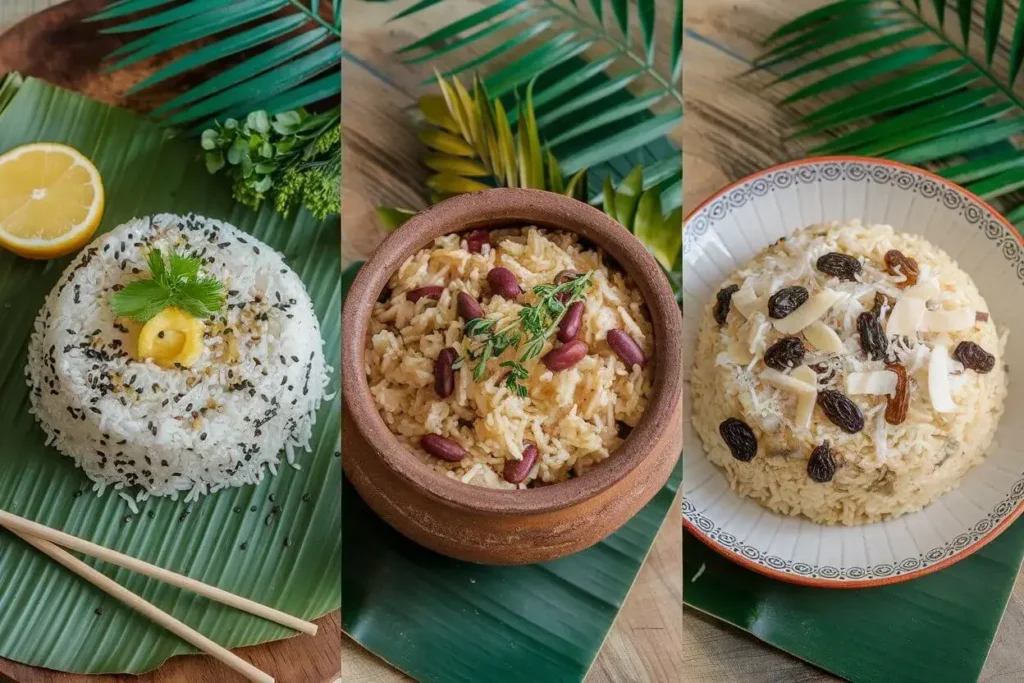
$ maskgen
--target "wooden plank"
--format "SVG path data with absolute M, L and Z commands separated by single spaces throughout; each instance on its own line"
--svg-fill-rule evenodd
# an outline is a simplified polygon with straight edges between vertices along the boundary
M 792 141 L 785 138 L 801 115 L 816 105 L 813 100 L 795 107 L 779 107 L 778 102 L 797 87 L 792 85 L 769 86 L 775 77 L 763 72 L 747 74 L 751 61 L 761 53 L 764 37 L 785 22 L 826 3 L 822 0 L 691 0 L 687 3 L 684 42 L 684 88 L 686 124 L 684 128 L 684 205 L 689 211 L 724 185 L 774 164 L 805 156 L 808 149 L 825 138 Z M 688 683 L 830 683 L 840 680 L 771 647 L 747 633 L 690 609 L 684 611 L 684 666 Z M 1024 636 L 1024 582 L 1018 580 L 979 683 L 1024 680 L 1024 654 L 1018 646 Z M 995 63 L 1005 64 L 1006 45 L 1012 25 L 1004 16 L 1003 37 Z M 951 9 L 947 9 L 947 29 L 955 36 L 959 31 Z M 980 31 L 975 27 L 971 44 L 980 44 Z M 985 3 L 975 3 L 975 24 Z M 1009 3 L 1006 12 L 1016 11 L 1016 3 Z
M 376 3 L 348 0 L 359 9 L 345 13 L 343 44 L 352 58 L 343 63 L 343 262 L 367 257 L 385 233 L 375 219 L 374 208 L 383 204 L 415 209 L 424 207 L 424 182 L 426 175 L 418 160 L 425 148 L 416 138 L 410 114 L 418 96 L 433 89 L 419 84 L 432 76 L 434 66 L 442 71 L 454 64 L 446 58 L 434 64 L 404 65 L 394 55 L 394 51 L 457 17 L 465 15 L 488 4 L 486 0 L 447 0 L 436 8 L 387 25 L 386 20 L 414 2 L 410 0 Z M 681 516 L 677 505 L 668 519 L 588 677 L 587 683 L 655 682 L 684 680 L 683 663 L 678 645 L 682 639 L 681 590 Z M 410 680 L 347 638 L 343 642 L 344 683 L 396 683 Z M 670 44 L 671 20 L 658 27 L 659 59 L 668 59 Z M 658 0 L 660 11 L 671 17 L 672 0 Z M 493 46 L 474 47 L 474 56 Z M 673 135 L 678 142 L 683 131 L 677 130 Z

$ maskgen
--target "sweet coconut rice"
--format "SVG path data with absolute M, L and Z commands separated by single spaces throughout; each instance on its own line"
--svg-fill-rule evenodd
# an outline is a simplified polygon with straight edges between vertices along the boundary
M 373 309 L 366 345 L 366 372 L 371 394 L 384 421 L 401 442 L 439 472 L 466 483 L 491 488 L 513 489 L 560 482 L 582 473 L 612 455 L 643 414 L 652 387 L 651 364 L 628 366 L 610 349 L 605 337 L 610 330 L 621 329 L 631 336 L 649 358 L 655 342 L 641 294 L 623 273 L 608 267 L 597 250 L 584 247 L 574 234 L 529 228 L 490 231 L 490 242 L 478 253 L 469 250 L 465 235 L 444 235 L 406 260 L 389 281 L 388 289 Z M 592 272 L 579 338 L 589 346 L 588 355 L 571 368 L 554 373 L 535 359 L 527 362 L 526 397 L 515 395 L 501 382 L 506 373 L 499 362 L 516 356 L 512 351 L 487 362 L 485 376 L 475 382 L 467 365 L 456 373 L 453 394 L 441 399 L 435 391 L 433 365 L 441 350 L 453 346 L 463 355 L 470 342 L 458 313 L 457 294 L 463 290 L 479 301 L 485 317 L 497 321 L 498 328 L 516 320 L 521 307 L 536 303 L 533 286 L 551 283 L 561 271 Z M 525 292 L 514 302 L 488 293 L 487 273 L 497 265 L 512 270 Z M 520 460 L 526 441 L 535 442 L 540 454 L 525 480 L 514 485 L 501 477 L 504 464 L 510 460 Z M 420 445 L 420 438 L 434 433 L 457 443 L 469 454 L 459 463 L 430 456 Z M 439 298 L 409 301 L 404 293 L 428 285 L 444 286 Z M 544 346 L 544 354 L 553 348 L 554 336 Z
M 192 500 L 226 487 L 259 483 L 267 469 L 275 474 L 282 448 L 288 463 L 299 468 L 295 452 L 308 448 L 316 411 L 323 398 L 328 379 L 318 322 L 302 282 L 277 252 L 253 237 L 219 221 L 195 216 L 160 215 L 131 221 L 96 239 L 73 260 L 45 301 L 31 334 L 26 371 L 32 411 L 47 434 L 47 442 L 72 459 L 95 483 L 98 493 L 110 486 L 131 501 L 159 495 Z M 202 258 L 202 273 L 222 281 L 226 304 L 206 321 L 203 355 L 193 366 L 166 368 L 134 358 L 139 323 L 114 316 L 110 297 L 134 279 L 148 277 L 147 256 L 153 248 Z
M 994 438 L 1007 390 L 1007 377 L 1002 359 L 1007 333 L 1000 333 L 973 281 L 948 255 L 920 237 L 896 232 L 891 227 L 851 222 L 810 226 L 767 248 L 727 278 L 720 287 L 736 286 L 724 324 L 715 319 L 716 297 L 702 311 L 692 374 L 693 424 L 711 461 L 723 469 L 734 490 L 781 514 L 802 515 L 821 524 L 857 524 L 889 519 L 918 510 L 959 485 L 970 469 L 982 461 Z M 863 416 L 863 429 L 849 434 L 826 417 L 819 399 L 825 390 L 839 391 L 853 401 Z M 807 352 L 798 365 L 773 374 L 765 362 L 766 350 L 788 334 L 799 338 Z M 757 439 L 756 453 L 748 462 L 734 456 L 722 433 L 721 424 L 731 417 L 747 424 Z M 883 360 L 872 360 L 864 349 L 858 324 L 861 315 L 872 310 L 886 331 L 888 346 Z M 767 305 L 770 295 L 794 284 L 808 289 L 810 300 L 781 320 L 769 316 Z M 898 378 L 886 364 L 901 363 L 908 375 L 909 402 L 904 422 L 891 425 L 886 418 L 888 402 L 896 399 Z M 861 266 L 854 280 L 841 279 L 818 269 L 818 259 L 829 252 L 853 256 Z M 956 350 L 962 342 L 974 342 L 993 357 L 990 370 L 979 372 L 958 362 Z M 836 467 L 830 481 L 817 481 L 810 476 L 812 452 L 827 440 Z M 886 268 L 884 255 L 895 249 L 918 262 L 917 284 L 910 287 L 906 273 Z M 785 321 L 827 291 L 826 311 L 811 323 L 800 318 L 787 325 Z

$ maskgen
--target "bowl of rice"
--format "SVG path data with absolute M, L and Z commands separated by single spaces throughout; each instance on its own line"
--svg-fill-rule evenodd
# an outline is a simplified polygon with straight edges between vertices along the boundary
M 950 565 L 988 542 L 1020 514 L 1024 495 L 1024 463 L 1014 448 L 1014 427 L 1000 419 L 1018 398 L 1006 365 L 1020 339 L 1011 298 L 999 295 L 1021 285 L 1024 250 L 1010 223 L 968 191 L 926 171 L 883 160 L 837 157 L 793 162 L 750 176 L 712 197 L 689 217 L 684 228 L 684 290 L 685 446 L 684 523 L 698 538 L 743 566 L 790 582 L 835 587 L 859 587 L 903 581 Z
M 496 564 L 519 564 L 553 559 L 593 545 L 625 523 L 666 481 L 681 451 L 681 370 L 678 351 L 681 329 L 680 312 L 666 277 L 640 242 L 601 211 L 559 195 L 532 190 L 500 189 L 449 199 L 413 217 L 380 245 L 350 288 L 343 314 L 343 463 L 346 475 L 373 510 L 400 532 L 428 548 L 459 559 Z

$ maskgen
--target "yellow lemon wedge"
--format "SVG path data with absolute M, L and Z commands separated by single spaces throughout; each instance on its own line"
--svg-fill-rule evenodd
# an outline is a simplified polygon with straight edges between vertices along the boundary
M 54 258 L 74 252 L 89 241 L 100 222 L 104 206 L 104 192 L 100 174 L 90 160 L 72 147 L 49 143 L 33 143 L 15 148 L 0 156 L 0 245 L 23 257 L 38 259 Z
M 162 367 L 168 368 L 176 366 L 190 367 L 198 361 L 203 351 L 204 323 L 176 307 L 168 307 L 145 323 L 140 331 L 137 343 L 137 351 L 140 361 L 149 358 Z

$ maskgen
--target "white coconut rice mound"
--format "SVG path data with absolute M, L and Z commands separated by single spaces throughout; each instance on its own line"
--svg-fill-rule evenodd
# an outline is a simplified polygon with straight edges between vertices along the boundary
M 272 248 L 228 224 L 202 217 L 164 214 L 131 221 L 94 240 L 68 267 L 46 299 L 31 336 L 26 371 L 32 411 L 49 437 L 46 442 L 72 458 L 95 483 L 93 488 L 101 495 L 108 485 L 128 499 L 143 500 L 152 495 L 192 500 L 225 487 L 259 483 L 266 469 L 275 475 L 281 449 L 295 468 L 295 450 L 308 449 L 316 412 L 324 396 L 329 370 L 325 362 L 318 322 L 301 280 Z M 146 256 L 156 247 L 166 255 L 172 251 L 202 259 L 201 275 L 215 277 L 224 284 L 225 306 L 205 321 L 204 352 L 191 368 L 165 368 L 135 359 L 135 340 L 141 325 L 113 314 L 110 297 L 133 280 L 150 277 Z
M 693 399 L 693 424 L 711 461 L 722 469 L 734 490 L 781 514 L 802 515 L 817 523 L 854 525 L 890 519 L 918 510 L 960 485 L 969 471 L 983 460 L 993 440 L 1004 406 L 1008 382 L 1002 358 L 1008 332 L 999 330 L 974 282 L 947 254 L 920 237 L 895 231 L 892 227 L 851 221 L 810 226 L 763 250 L 718 287 L 737 286 L 725 324 L 720 325 L 714 315 L 715 295 L 702 311 L 695 360 L 690 377 Z M 772 320 L 766 306 L 770 294 L 792 285 L 804 286 L 813 298 L 831 294 L 834 301 L 815 322 L 795 332 L 778 327 L 790 317 Z M 864 429 L 848 434 L 828 419 L 813 391 L 838 391 L 854 402 L 864 416 Z M 885 360 L 872 360 L 863 351 L 857 318 L 874 307 L 877 293 L 885 298 L 877 314 L 889 340 Z M 800 337 L 807 351 L 799 367 L 777 373 L 765 364 L 765 351 L 785 336 Z M 757 453 L 747 462 L 733 457 L 719 430 L 729 417 L 746 423 L 757 438 Z M 902 364 L 908 376 L 909 406 L 904 422 L 890 425 L 886 416 L 888 401 L 895 398 L 897 378 L 887 364 Z M 862 267 L 854 280 L 841 280 L 817 269 L 817 260 L 829 252 L 855 257 Z M 980 373 L 959 363 L 953 351 L 962 342 L 974 342 L 995 358 L 991 372 Z M 809 460 L 814 449 L 828 440 L 837 469 L 829 482 L 818 482 L 809 477 Z M 887 272 L 883 257 L 891 249 L 917 260 L 920 270 L 916 285 L 908 287 L 904 276 Z M 801 375 L 810 378 L 812 394 L 800 393 Z

